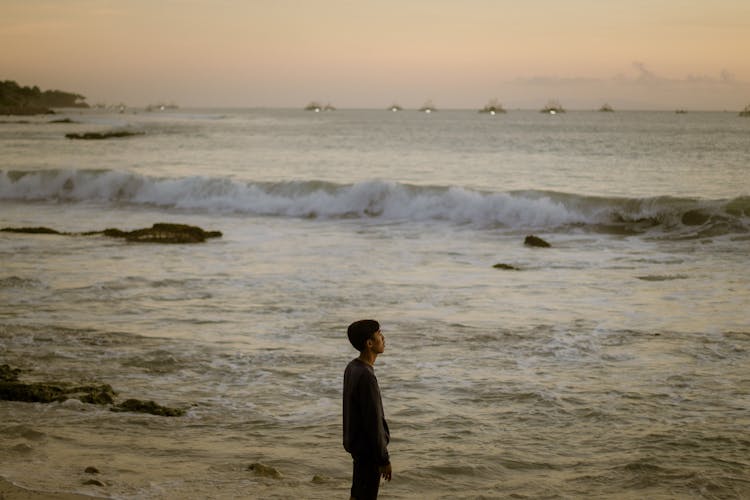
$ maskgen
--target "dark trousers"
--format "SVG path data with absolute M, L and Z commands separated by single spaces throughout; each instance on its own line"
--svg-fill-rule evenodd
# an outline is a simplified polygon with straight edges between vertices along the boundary
M 351 497 L 357 500 L 375 500 L 377 499 L 380 482 L 380 475 L 379 466 L 374 462 L 353 457 L 353 471 L 351 493 Z

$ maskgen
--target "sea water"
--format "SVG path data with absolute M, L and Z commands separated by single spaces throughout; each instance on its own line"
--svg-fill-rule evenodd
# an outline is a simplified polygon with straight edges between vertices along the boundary
M 362 317 L 380 320 L 387 345 L 375 366 L 392 435 L 393 481 L 381 487 L 381 498 L 745 498 L 750 497 L 750 147 L 750 121 L 733 113 L 573 112 L 551 116 L 524 110 L 493 116 L 467 111 L 436 112 L 357 110 L 316 113 L 294 110 L 222 110 L 110 113 L 95 110 L 61 113 L 73 123 L 51 123 L 50 117 L 0 119 L 0 227 L 44 227 L 75 233 L 112 228 L 132 230 L 160 222 L 185 223 L 223 232 L 223 237 L 191 245 L 139 244 L 107 237 L 0 233 L 0 363 L 22 369 L 21 380 L 111 384 L 121 400 L 136 398 L 188 410 L 183 418 L 121 412 L 72 400 L 50 404 L 0 401 L 0 476 L 27 487 L 119 498 L 347 498 L 352 464 L 341 445 L 341 386 L 344 367 L 356 354 L 346 339 L 346 325 Z M 70 140 L 65 133 L 125 131 L 139 135 L 98 141 Z M 545 238 L 551 248 L 525 247 L 525 235 Z M 101 486 L 86 484 L 88 466 L 96 466 Z

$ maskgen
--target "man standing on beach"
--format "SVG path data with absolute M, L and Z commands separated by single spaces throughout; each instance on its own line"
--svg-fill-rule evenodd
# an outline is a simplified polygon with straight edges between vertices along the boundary
M 385 341 L 378 322 L 374 320 L 362 320 L 352 323 L 348 328 L 347 332 L 351 345 L 361 353 L 347 365 L 344 375 L 343 398 L 343 446 L 353 457 L 353 474 L 351 492 L 351 500 L 373 500 L 377 498 L 381 478 L 391 481 L 392 471 L 387 447 L 390 437 L 388 426 L 384 416 L 380 391 L 373 367 L 377 356 L 383 353 L 385 348 Z

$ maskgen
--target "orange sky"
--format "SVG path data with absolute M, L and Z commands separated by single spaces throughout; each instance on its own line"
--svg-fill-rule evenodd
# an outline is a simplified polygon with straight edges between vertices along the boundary
M 740 109 L 750 102 L 750 0 L 524 0 L 62 0 L 0 0 L 0 79 L 15 80 L 21 84 L 81 92 L 91 104 L 98 102 L 142 105 L 163 101 L 189 106 L 233 106 L 300 107 L 312 100 L 329 101 L 339 107 L 385 107 L 396 101 L 404 107 L 418 107 L 428 98 L 443 108 L 477 108 L 495 96 L 508 108 L 537 108 L 554 98 L 570 109 L 594 109 L 606 101 L 618 108 L 655 109 Z

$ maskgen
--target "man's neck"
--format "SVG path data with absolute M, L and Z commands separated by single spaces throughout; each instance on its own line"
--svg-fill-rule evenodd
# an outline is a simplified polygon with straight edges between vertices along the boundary
M 370 351 L 363 351 L 358 358 L 361 361 L 371 366 L 374 366 L 377 357 L 377 353 Z

